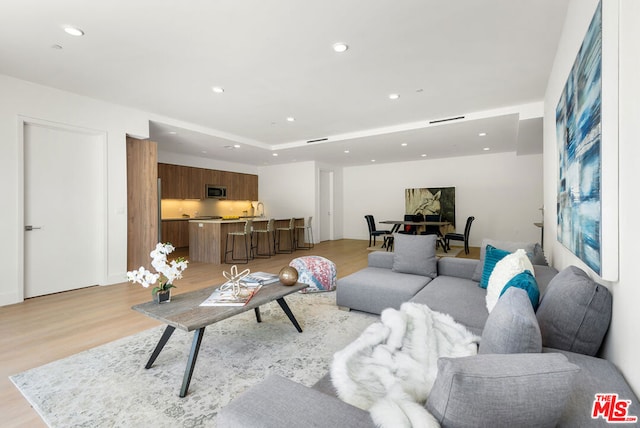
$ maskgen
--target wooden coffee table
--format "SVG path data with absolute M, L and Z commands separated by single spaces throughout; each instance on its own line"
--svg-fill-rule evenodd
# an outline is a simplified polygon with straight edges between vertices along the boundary
M 256 316 L 257 322 L 261 322 L 259 306 L 275 300 L 280 306 L 298 331 L 303 332 L 283 297 L 308 287 L 306 284 L 298 283 L 292 286 L 285 286 L 278 282 L 263 286 L 245 306 L 199 306 L 219 286 L 214 286 L 173 296 L 170 303 L 160 304 L 149 302 L 133 306 L 132 309 L 167 324 L 166 328 L 145 366 L 146 370 L 151 367 L 176 328 L 186 331 L 195 331 L 193 340 L 180 392 L 180 397 L 186 396 L 194 369 L 205 328 L 209 325 L 253 309 Z

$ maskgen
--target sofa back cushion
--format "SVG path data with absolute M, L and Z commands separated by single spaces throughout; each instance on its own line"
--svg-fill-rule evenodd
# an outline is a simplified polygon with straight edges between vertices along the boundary
M 543 346 L 594 356 L 598 352 L 608 328 L 611 319 L 612 307 L 612 296 L 606 287 L 591 280 L 585 272 L 576 266 L 569 266 L 556 275 L 549 284 L 536 313 L 542 336 L 542 342 Z
M 437 277 L 436 241 L 436 235 L 418 235 L 394 234 L 394 257 L 392 271 L 402 273 L 419 275 L 433 278 Z
M 536 316 L 527 293 L 522 289 L 514 287 L 507 288 L 489 315 L 483 330 L 478 353 L 495 353 L 500 354 L 523 353 L 540 353 L 542 349 L 541 335 Z
M 548 265 L 541 246 L 537 243 L 503 241 L 488 239 L 484 239 L 481 244 L 480 258 L 480 262 L 476 269 L 472 278 L 475 282 L 480 282 L 482 277 L 486 252 L 486 246 L 489 245 L 512 253 L 518 249 L 524 249 L 533 265 Z
M 439 358 L 438 363 L 438 374 L 426 405 L 427 410 L 437 419 L 443 428 L 454 427 L 488 427 L 493 426 L 516 427 L 555 427 L 571 394 L 573 378 L 580 369 L 577 365 L 569 363 L 566 357 L 557 353 L 553 354 L 487 354 L 458 358 Z

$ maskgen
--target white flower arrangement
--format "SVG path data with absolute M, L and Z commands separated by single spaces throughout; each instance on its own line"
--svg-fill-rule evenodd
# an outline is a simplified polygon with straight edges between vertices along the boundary
M 178 279 L 182 278 L 182 273 L 187 267 L 188 261 L 182 257 L 172 260 L 167 264 L 167 255 L 173 252 L 176 249 L 169 243 L 158 243 L 155 248 L 150 254 L 152 260 L 151 264 L 158 273 L 153 273 L 141 266 L 139 269 L 127 272 L 127 280 L 133 283 L 138 283 L 147 288 L 151 285 L 158 283 L 152 290 L 153 295 L 159 292 L 163 292 L 167 291 L 171 288 L 175 288 L 173 282 Z

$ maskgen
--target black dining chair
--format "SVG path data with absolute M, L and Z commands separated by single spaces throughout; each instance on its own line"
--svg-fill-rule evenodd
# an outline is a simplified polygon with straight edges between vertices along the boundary
M 464 246 L 465 254 L 469 254 L 469 243 L 468 245 L 469 239 L 470 231 L 472 223 L 476 218 L 473 216 L 469 216 L 466 222 L 464 234 L 456 233 L 449 233 L 445 234 L 444 238 L 446 249 L 450 249 L 449 242 L 450 244 L 450 240 L 460 241 L 464 241 Z
M 371 247 L 372 241 L 373 238 L 373 246 L 377 245 L 376 244 L 376 237 L 386 235 L 392 234 L 390 230 L 378 230 L 376 229 L 374 217 L 371 215 L 364 215 L 365 219 L 366 219 L 369 231 L 369 247 Z
M 447 249 L 445 245 L 441 242 L 442 236 L 440 232 L 440 226 L 425 225 L 425 230 L 420 235 L 437 235 L 436 244 L 436 248 L 442 244 L 445 253 Z M 439 222 L 441 221 L 441 214 L 428 214 L 424 216 L 424 221 Z
M 425 225 L 425 230 L 420 234 L 427 235 L 434 234 L 439 236 L 440 232 L 439 226 L 435 226 Z M 424 221 L 431 222 L 440 222 L 441 220 L 441 214 L 437 214 L 433 215 L 429 214 L 424 216 Z
M 400 227 L 400 224 L 394 224 L 391 230 L 391 234 L 389 235 L 385 235 L 384 238 L 384 242 L 381 248 L 385 248 L 387 252 L 388 251 L 393 251 L 394 243 L 394 234 L 397 233 Z

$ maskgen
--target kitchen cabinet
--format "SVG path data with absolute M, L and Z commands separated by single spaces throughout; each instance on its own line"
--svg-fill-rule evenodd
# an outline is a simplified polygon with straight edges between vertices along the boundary
M 189 223 L 187 219 L 183 220 L 162 220 L 161 225 L 162 241 L 171 243 L 176 248 L 187 247 L 189 244 Z
M 234 192 L 232 199 L 253 201 L 258 200 L 258 176 L 256 175 L 239 173 L 234 173 L 234 176 L 232 180 Z
M 204 199 L 205 184 L 223 185 L 227 187 L 227 200 L 258 200 L 258 175 L 248 174 L 168 164 L 158 163 L 158 176 L 161 180 L 162 194 L 162 199 Z
M 183 167 L 176 165 L 158 163 L 158 176 L 161 180 L 161 197 L 164 199 L 185 199 L 183 190 L 182 192 L 183 182 L 183 176 L 182 171 Z

